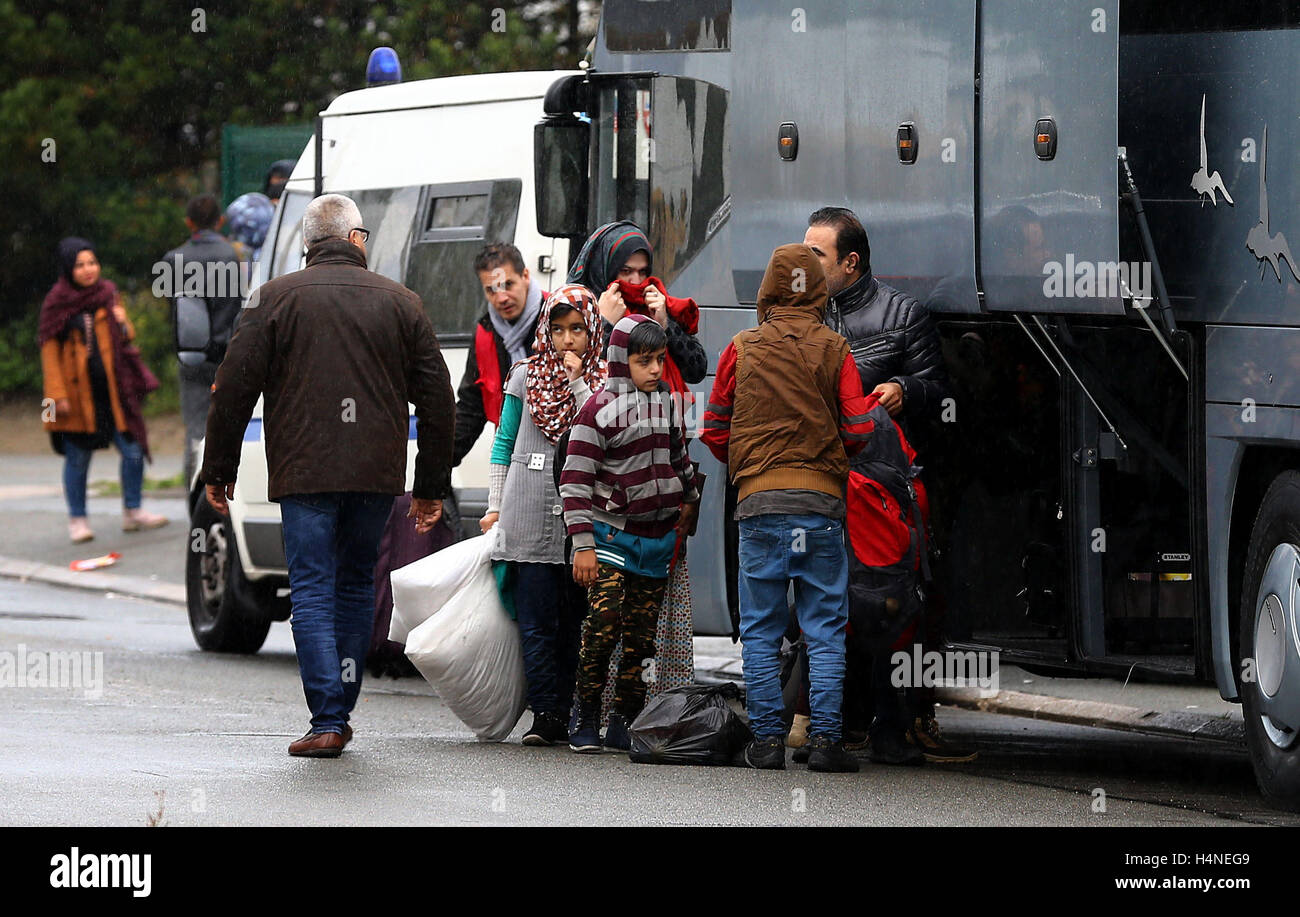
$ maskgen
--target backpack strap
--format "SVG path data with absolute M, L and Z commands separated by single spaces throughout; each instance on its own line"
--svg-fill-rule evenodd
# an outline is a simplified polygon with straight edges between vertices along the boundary
M 910 479 L 907 484 L 911 505 L 911 511 L 913 522 L 909 527 L 910 536 L 914 550 L 918 552 L 923 581 L 928 584 L 932 583 L 932 574 L 929 562 L 929 555 L 928 540 L 923 537 L 925 523 L 922 516 L 916 492 Z

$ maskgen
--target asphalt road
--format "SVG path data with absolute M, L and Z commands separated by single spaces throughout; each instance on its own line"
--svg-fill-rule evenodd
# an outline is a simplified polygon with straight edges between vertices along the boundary
M 102 696 L 72 688 L 0 687 L 6 714 L 0 721 L 0 823 L 12 825 L 146 825 L 152 817 L 170 825 L 967 825 L 1059 825 L 1082 826 L 1300 824 L 1300 817 L 1266 810 L 1257 796 L 1243 750 L 1229 746 L 943 709 L 940 720 L 954 738 L 979 744 L 984 753 L 975 765 L 902 769 L 864 763 L 859 775 L 819 775 L 792 763 L 786 772 L 636 765 L 622 755 L 576 756 L 564 748 L 526 749 L 517 743 L 523 724 L 505 744 L 479 744 L 420 679 L 367 679 L 353 720 L 357 737 L 340 760 L 291 759 L 285 747 L 308 727 L 288 627 L 275 627 L 261 653 L 250 657 L 205 654 L 195 648 L 182 610 L 153 603 L 15 581 L 0 581 L 0 652 L 103 652 Z

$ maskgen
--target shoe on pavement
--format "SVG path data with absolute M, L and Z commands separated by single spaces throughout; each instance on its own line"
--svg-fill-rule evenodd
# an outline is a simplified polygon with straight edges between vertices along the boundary
M 972 762 L 978 758 L 978 750 L 952 743 L 943 737 L 933 713 L 915 718 L 912 728 L 907 731 L 907 741 L 922 750 L 926 761 L 939 764 Z
M 587 754 L 601 753 L 602 749 L 602 742 L 598 725 L 597 713 L 579 709 L 577 718 L 576 727 L 569 735 L 569 748 L 576 753 Z
M 788 734 L 785 741 L 786 746 L 793 749 L 798 749 L 807 745 L 809 741 L 808 731 L 810 723 L 810 716 L 795 714 Z
M 90 528 L 86 517 L 70 517 L 68 526 L 69 536 L 72 543 L 78 544 L 87 542 L 93 540 L 94 536 L 93 532 Z
M 792 751 L 792 762 L 799 764 L 807 764 L 811 755 L 812 747 L 810 741 Z
M 868 732 L 863 731 L 861 732 L 846 730 L 843 737 L 843 742 L 845 749 L 852 752 L 864 750 L 868 747 L 870 741 Z
M 310 732 L 289 745 L 289 755 L 294 756 L 325 758 L 336 758 L 341 755 L 345 743 L 343 737 L 340 733 L 330 732 L 314 733 Z
M 546 711 L 534 714 L 532 724 L 523 737 L 521 744 L 532 747 L 549 747 L 568 738 L 568 731 L 565 726 L 562 715 L 556 712 Z
M 841 741 L 834 741 L 824 735 L 813 735 L 810 742 L 811 751 L 808 763 L 809 770 L 830 773 L 855 773 L 859 771 L 859 764 L 856 758 L 846 749 Z
M 751 768 L 785 770 L 785 746 L 783 738 L 779 736 L 756 738 L 749 743 L 744 750 L 743 757 L 744 763 Z
M 170 521 L 167 517 L 147 512 L 140 508 L 124 510 L 122 529 L 125 532 L 132 532 L 158 528 L 167 525 Z
M 880 730 L 872 735 L 870 743 L 870 759 L 876 763 L 903 766 L 918 766 L 924 763 L 925 756 L 921 749 L 907 742 L 902 732 L 890 730 Z
M 608 749 L 626 752 L 630 750 L 630 737 L 624 716 L 619 713 L 611 713 L 603 741 L 604 747 Z

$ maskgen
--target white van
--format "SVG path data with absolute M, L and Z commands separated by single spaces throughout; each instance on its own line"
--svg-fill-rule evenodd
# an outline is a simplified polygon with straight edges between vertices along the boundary
M 317 156 L 321 163 L 321 191 L 344 193 L 357 202 L 370 237 L 367 244 L 369 268 L 407 286 L 422 296 L 442 348 L 454 387 L 459 386 L 477 320 L 488 307 L 470 263 L 487 241 L 511 241 L 523 254 L 533 281 L 548 289 L 564 279 L 569 242 L 538 235 L 535 216 L 533 130 L 543 114 L 543 95 L 565 71 L 470 75 L 392 84 L 349 92 L 335 99 L 318 120 L 318 129 L 296 165 L 275 214 L 257 269 L 257 283 L 303 267 L 302 213 L 315 194 Z M 271 622 L 289 618 L 288 581 L 278 504 L 268 501 L 260 400 L 244 436 L 238 480 L 228 519 L 211 510 L 196 479 L 191 488 L 192 528 L 188 549 L 186 584 L 191 626 L 199 647 L 213 651 L 254 652 L 262 645 Z M 492 425 L 487 426 L 473 449 L 452 475 L 462 519 L 470 526 L 485 512 Z M 407 466 L 407 490 L 412 484 L 415 443 L 412 425 Z

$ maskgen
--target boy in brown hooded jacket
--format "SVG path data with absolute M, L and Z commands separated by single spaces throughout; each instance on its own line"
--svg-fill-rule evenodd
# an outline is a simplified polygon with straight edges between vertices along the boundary
M 818 259 L 806 245 L 792 244 L 775 249 L 757 296 L 758 327 L 739 333 L 721 355 L 700 438 L 727 468 L 730 479 L 739 489 L 736 517 L 740 533 L 740 613 L 747 700 L 755 740 L 745 752 L 746 763 L 758 768 L 785 768 L 779 651 L 787 623 L 786 591 L 793 580 L 799 622 L 807 641 L 810 664 L 811 742 L 810 769 L 835 772 L 858 771 L 857 760 L 842 748 L 841 711 L 847 612 L 848 563 L 843 540 L 844 499 L 850 456 L 861 449 L 872 430 L 857 368 L 844 338 L 821 324 L 827 302 L 825 277 Z

